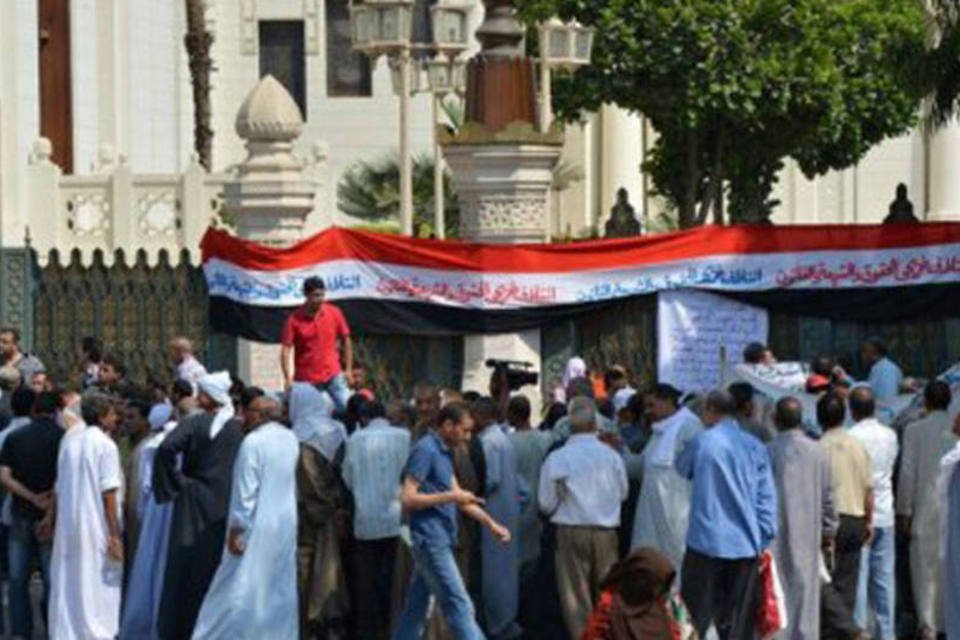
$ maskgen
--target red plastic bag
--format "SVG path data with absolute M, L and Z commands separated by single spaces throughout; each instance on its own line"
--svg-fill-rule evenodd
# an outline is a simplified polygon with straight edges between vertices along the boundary
M 755 629 L 758 637 L 764 640 L 768 640 L 787 627 L 787 616 L 784 596 L 774 560 L 771 551 L 764 551 L 760 556 L 758 606 L 755 619 Z

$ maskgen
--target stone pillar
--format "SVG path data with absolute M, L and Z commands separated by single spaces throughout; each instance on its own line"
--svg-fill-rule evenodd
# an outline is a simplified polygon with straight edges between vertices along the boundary
M 644 198 L 641 165 L 643 161 L 643 122 L 641 117 L 615 105 L 609 104 L 601 108 L 602 133 L 601 152 L 601 217 L 598 221 L 598 229 L 601 233 L 609 210 L 615 204 L 617 191 L 621 188 L 627 189 L 630 201 L 637 209 L 637 216 L 643 221 L 646 213 L 643 209 Z
M 948 124 L 934 133 L 930 141 L 929 162 L 929 192 L 928 221 L 960 221 L 960 182 L 957 178 L 957 173 L 960 168 L 960 124 L 952 120 Z
M 469 64 L 466 104 L 467 122 L 457 133 L 442 135 L 440 142 L 461 202 L 460 229 L 463 240 L 492 243 L 546 242 L 549 234 L 549 194 L 553 170 L 559 158 L 563 140 L 562 132 L 555 128 L 547 132 L 537 132 L 533 62 L 523 54 L 524 29 L 516 19 L 512 0 L 485 0 L 485 20 L 476 33 L 483 49 Z M 514 334 L 469 336 L 465 340 L 463 389 L 487 393 L 490 374 L 484 363 L 489 358 L 529 361 L 539 372 L 541 365 L 539 328 Z M 522 390 L 536 407 L 541 406 L 540 388 L 527 387 Z
M 315 185 L 304 178 L 302 166 L 292 152 L 294 142 L 302 133 L 303 121 L 299 109 L 286 89 L 272 76 L 266 75 L 247 97 L 238 111 L 235 126 L 237 134 L 246 141 L 248 156 L 238 167 L 235 177 L 225 184 L 223 195 L 225 212 L 235 222 L 238 236 L 258 243 L 282 247 L 292 245 L 301 239 L 306 216 L 314 206 Z M 282 390 L 282 377 L 279 361 L 279 345 L 260 344 L 241 339 L 238 343 L 238 374 L 248 383 L 270 390 Z

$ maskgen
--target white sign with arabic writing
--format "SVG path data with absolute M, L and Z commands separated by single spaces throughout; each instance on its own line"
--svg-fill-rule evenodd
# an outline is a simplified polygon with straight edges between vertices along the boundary
M 731 364 L 741 361 L 743 349 L 752 342 L 767 342 L 769 330 L 769 318 L 766 310 L 706 292 L 691 290 L 679 290 L 658 293 L 658 379 L 686 392 L 702 392 L 717 388 L 722 384 L 721 349 L 725 353 L 726 361 Z

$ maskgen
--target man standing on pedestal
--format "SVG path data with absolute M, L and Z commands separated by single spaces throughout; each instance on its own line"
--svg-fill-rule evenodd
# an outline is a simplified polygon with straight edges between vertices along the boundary
M 349 326 L 339 308 L 325 301 L 325 283 L 320 277 L 309 277 L 304 281 L 303 290 L 306 300 L 303 306 L 288 317 L 282 335 L 281 365 L 286 390 L 290 388 L 293 382 L 306 382 L 314 385 L 321 391 L 326 391 L 332 398 L 338 410 L 344 410 L 351 394 L 349 386 L 352 377 L 353 357 Z M 339 344 L 342 344 L 345 369 L 341 369 Z

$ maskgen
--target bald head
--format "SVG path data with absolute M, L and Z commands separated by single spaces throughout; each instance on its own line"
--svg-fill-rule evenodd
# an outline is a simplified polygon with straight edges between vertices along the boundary
M 168 349 L 171 360 L 177 365 L 193 353 L 193 346 L 190 340 L 183 336 L 176 336 L 169 341 L 168 345 Z

